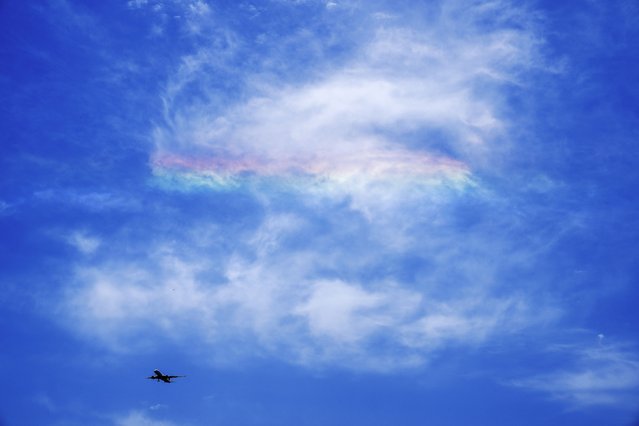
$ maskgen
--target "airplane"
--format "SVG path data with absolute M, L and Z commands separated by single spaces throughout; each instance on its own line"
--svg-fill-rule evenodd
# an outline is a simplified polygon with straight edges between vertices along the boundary
M 155 375 L 147 377 L 147 379 L 153 379 L 159 382 L 161 380 L 166 383 L 172 383 L 170 379 L 182 377 L 186 377 L 187 376 L 166 375 L 163 374 L 157 369 L 154 370 Z

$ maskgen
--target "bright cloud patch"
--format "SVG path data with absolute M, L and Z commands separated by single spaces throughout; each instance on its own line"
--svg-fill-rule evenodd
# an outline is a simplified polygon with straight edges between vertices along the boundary
M 162 186 L 175 189 L 204 186 L 223 189 L 265 179 L 291 185 L 302 191 L 327 186 L 341 194 L 358 194 L 379 181 L 423 188 L 438 187 L 462 188 L 472 184 L 472 167 L 504 129 L 504 122 L 495 114 L 499 103 L 498 86 L 517 79 L 516 69 L 530 61 L 533 38 L 527 31 L 480 27 L 474 20 L 509 12 L 508 8 L 472 8 L 463 10 L 453 7 L 449 14 L 422 28 L 408 28 L 395 24 L 395 20 L 373 24 L 379 26 L 372 41 L 365 43 L 353 52 L 353 58 L 340 66 L 334 66 L 309 80 L 292 83 L 265 81 L 250 72 L 245 77 L 249 99 L 222 111 L 213 104 L 188 104 L 180 92 L 192 89 L 192 81 L 206 80 L 208 69 L 222 66 L 218 57 L 203 52 L 187 57 L 166 94 L 167 124 L 155 130 L 156 150 L 152 159 L 154 173 Z M 203 94 L 214 97 L 212 87 L 202 87 Z M 467 32 L 452 33 L 452 26 L 465 27 Z
M 304 365 L 336 364 L 361 369 L 385 370 L 424 364 L 446 347 L 477 345 L 496 335 L 508 334 L 552 318 L 553 314 L 538 306 L 532 311 L 528 301 L 519 294 L 497 295 L 488 276 L 475 267 L 448 260 L 453 268 L 473 276 L 471 280 L 459 276 L 458 280 L 446 284 L 447 270 L 429 273 L 416 283 L 406 283 L 393 274 L 365 279 L 365 272 L 382 264 L 397 268 L 397 248 L 384 248 L 384 240 L 361 247 L 356 244 L 339 247 L 339 227 L 333 228 L 319 239 L 308 232 L 309 222 L 293 214 L 271 215 L 229 254 L 212 258 L 186 250 L 195 240 L 185 240 L 178 247 L 154 250 L 140 266 L 123 259 L 94 267 L 83 267 L 77 271 L 76 284 L 68 293 L 66 309 L 68 318 L 81 334 L 95 338 L 115 350 L 128 351 L 155 345 L 164 340 L 187 341 L 193 338 L 212 349 L 210 361 L 227 363 L 264 353 Z M 313 240 L 292 251 L 290 240 L 300 233 Z M 208 272 L 212 263 L 221 268 L 222 274 L 215 278 Z M 348 222 L 338 222 L 342 226 L 354 226 Z M 366 239 L 375 235 L 366 230 Z
M 233 348 L 234 357 L 246 358 L 263 351 L 300 364 L 337 363 L 355 368 L 389 369 L 422 363 L 428 360 L 436 350 L 451 344 L 464 345 L 480 343 L 493 334 L 515 331 L 533 321 L 527 308 L 517 300 L 490 300 L 480 306 L 474 301 L 453 299 L 426 301 L 421 294 L 399 288 L 397 284 L 385 285 L 376 290 L 364 288 L 360 283 L 313 281 L 293 283 L 285 281 L 283 268 L 277 273 L 258 267 L 238 276 L 229 283 L 211 286 L 179 273 L 168 268 L 162 271 L 162 276 L 150 274 L 144 281 L 131 281 L 136 274 L 130 270 L 115 274 L 104 271 L 87 271 L 91 278 L 85 278 L 85 285 L 72 296 L 73 319 L 81 333 L 96 337 L 116 350 L 135 350 L 156 342 L 158 331 L 173 340 L 197 335 L 199 340 L 219 348 Z M 229 362 L 230 353 L 218 348 L 212 361 Z M 379 339 L 386 341 L 391 347 L 376 347 Z M 254 343 L 247 343 L 246 338 L 257 339 Z M 386 351 L 393 351 L 390 358 Z

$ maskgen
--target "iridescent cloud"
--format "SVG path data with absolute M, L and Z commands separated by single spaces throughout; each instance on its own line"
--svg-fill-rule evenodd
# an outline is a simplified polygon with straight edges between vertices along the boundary
M 185 190 L 203 187 L 221 190 L 230 189 L 266 181 L 301 189 L 306 186 L 336 185 L 345 188 L 363 184 L 382 182 L 392 184 L 408 184 L 434 186 L 444 185 L 456 188 L 460 188 L 473 184 L 469 168 L 462 162 L 447 158 L 409 151 L 370 151 L 337 157 L 319 155 L 312 157 L 287 157 L 276 159 L 269 159 L 246 156 L 241 157 L 221 156 L 211 157 L 164 155 L 156 155 L 151 162 L 155 179 L 160 186 L 168 189 Z

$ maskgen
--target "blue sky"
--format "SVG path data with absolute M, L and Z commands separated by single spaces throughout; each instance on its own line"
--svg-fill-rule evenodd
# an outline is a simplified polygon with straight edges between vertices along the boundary
M 158 426 L 187 425 L 635 425 L 639 420 L 639 324 L 637 184 L 639 7 L 634 1 L 440 1 L 266 0 L 262 1 L 148 0 L 101 2 L 37 1 L 0 3 L 0 76 L 2 143 L 0 162 L 0 362 L 3 372 L 0 424 Z M 155 370 L 189 376 L 169 385 L 143 379 Z

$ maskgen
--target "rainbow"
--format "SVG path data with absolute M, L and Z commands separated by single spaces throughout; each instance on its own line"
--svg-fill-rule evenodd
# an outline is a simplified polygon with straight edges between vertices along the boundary
M 186 191 L 196 189 L 208 189 L 222 191 L 254 186 L 267 182 L 298 189 L 334 186 L 345 188 L 363 185 L 367 183 L 396 183 L 412 185 L 443 186 L 461 189 L 475 185 L 467 165 L 460 161 L 409 151 L 390 151 L 378 150 L 349 155 L 331 156 L 308 156 L 275 158 L 271 159 L 252 156 L 211 156 L 207 157 L 169 154 L 155 154 L 151 160 L 154 184 L 164 189 Z

